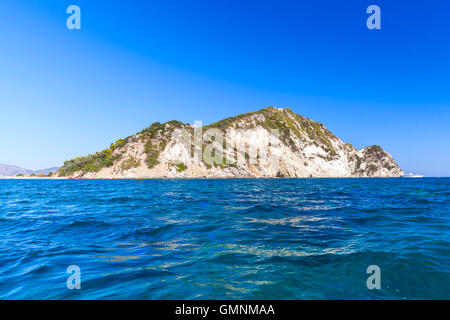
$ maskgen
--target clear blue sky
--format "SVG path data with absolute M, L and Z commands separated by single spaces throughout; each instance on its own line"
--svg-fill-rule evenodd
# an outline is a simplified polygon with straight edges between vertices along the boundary
M 67 159 L 101 150 L 117 139 L 134 133 L 156 121 L 180 120 L 186 122 L 201 120 L 206 123 L 268 106 L 286 107 L 322 123 L 342 139 L 360 148 L 377 143 L 390 152 L 404 170 L 435 176 L 450 176 L 450 1 L 347 1 L 233 1 L 115 1 L 59 0 L 49 1 L 1 0 L 0 8 L 0 162 L 35 169 L 61 165 Z M 82 17 L 82 30 L 66 29 L 66 8 L 71 4 L 80 5 Z M 367 30 L 365 9 L 372 4 L 380 5 L 382 30 Z

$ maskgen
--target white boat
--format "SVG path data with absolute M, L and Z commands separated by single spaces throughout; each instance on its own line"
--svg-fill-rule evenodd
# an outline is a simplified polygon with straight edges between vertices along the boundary
M 402 176 L 404 178 L 423 178 L 424 176 L 424 175 L 409 173 Z

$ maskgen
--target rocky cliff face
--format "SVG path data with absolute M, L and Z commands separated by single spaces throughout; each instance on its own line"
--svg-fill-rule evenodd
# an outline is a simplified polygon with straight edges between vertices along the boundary
M 156 123 L 136 134 L 125 139 L 120 139 L 109 148 L 95 154 L 67 161 L 55 175 L 60 177 L 85 178 L 203 178 L 262 177 L 398 177 L 404 174 L 392 157 L 379 146 L 372 146 L 357 151 L 351 144 L 344 143 L 321 124 L 299 115 L 288 109 L 278 109 L 271 107 L 255 112 L 247 113 L 230 118 L 202 127 L 172 121 L 162 124 Z

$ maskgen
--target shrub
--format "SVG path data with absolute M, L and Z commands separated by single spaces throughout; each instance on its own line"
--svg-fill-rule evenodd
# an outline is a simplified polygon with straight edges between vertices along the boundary
M 109 151 L 109 149 L 103 151 L 92 154 L 85 157 L 79 157 L 65 162 L 63 167 L 60 169 L 59 176 L 65 176 L 70 175 L 78 171 L 87 172 L 96 172 L 100 171 L 103 167 L 109 167 L 113 165 L 115 161 L 121 157 L 121 155 L 117 155 L 113 156 Z
M 121 164 L 121 168 L 123 172 L 124 171 L 128 170 L 132 168 L 135 168 L 140 166 L 140 161 L 137 159 L 133 157 L 131 157 L 127 159 Z
M 371 175 L 375 173 L 378 169 L 378 167 L 376 165 L 372 164 L 370 164 L 367 169 L 368 170 L 368 174 Z
M 184 163 L 180 163 L 175 165 L 177 167 L 177 171 L 180 172 L 182 172 L 187 169 L 187 167 Z
M 152 141 L 148 141 L 145 146 L 146 159 L 145 162 L 150 169 L 154 167 L 158 162 L 159 154 L 159 150 L 156 149 L 151 142 Z

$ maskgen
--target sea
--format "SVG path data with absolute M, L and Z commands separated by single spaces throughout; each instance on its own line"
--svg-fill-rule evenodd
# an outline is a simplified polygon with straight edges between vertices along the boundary
M 450 299 L 450 178 L 355 178 L 351 179 L 291 179 L 143 180 L 0 180 L 0 299 L 414 299 Z

